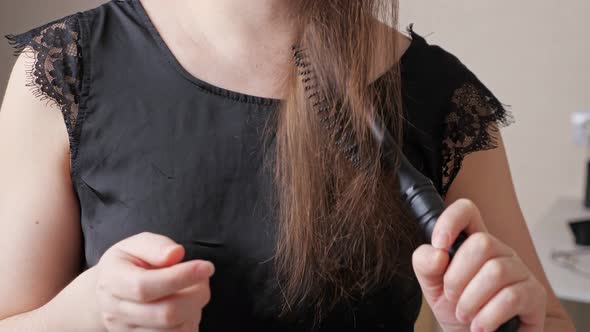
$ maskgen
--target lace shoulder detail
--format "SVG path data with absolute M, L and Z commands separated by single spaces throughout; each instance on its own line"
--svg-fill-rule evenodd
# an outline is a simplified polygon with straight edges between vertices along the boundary
M 447 193 L 453 181 L 458 174 L 465 156 L 473 152 L 493 149 L 498 147 L 497 139 L 500 127 L 507 126 L 513 122 L 513 117 L 504 105 L 472 74 L 468 72 L 470 78 L 453 91 L 450 102 L 448 112 L 445 116 L 442 146 L 442 185 L 443 196 Z
M 75 14 L 62 19 L 18 35 L 10 35 L 6 36 L 10 43 L 15 49 L 15 55 L 24 55 L 30 58 L 30 67 L 27 72 L 28 78 L 28 83 L 35 95 L 59 107 L 62 111 L 70 139 L 74 138 L 74 134 L 77 123 L 80 100 L 82 79 L 81 77 L 82 69 L 79 20 Z

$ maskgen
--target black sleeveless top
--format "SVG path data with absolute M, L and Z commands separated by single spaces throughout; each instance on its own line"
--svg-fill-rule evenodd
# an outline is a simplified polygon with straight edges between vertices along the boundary
M 75 14 L 18 35 L 7 36 L 17 50 L 33 57 L 30 80 L 38 95 L 55 103 L 62 111 L 70 139 L 71 157 L 71 175 L 79 201 L 84 242 L 84 269 L 94 266 L 106 250 L 118 241 L 144 231 L 166 235 L 186 247 L 186 259 L 208 259 L 216 265 L 216 273 L 211 281 L 212 300 L 204 310 L 201 331 L 308 331 L 312 320 L 304 315 L 295 320 L 279 318 L 280 301 L 272 268 L 276 227 L 271 204 L 271 175 L 264 163 L 264 152 L 273 141 L 265 138 L 265 126 L 281 101 L 226 90 L 198 79 L 181 67 L 163 41 L 138 0 L 109 2 L 95 9 Z M 429 45 L 423 38 L 411 31 L 412 44 L 401 60 L 403 100 L 406 119 L 404 150 L 410 161 L 433 181 L 441 194 L 445 194 L 460 168 L 463 157 L 468 153 L 495 147 L 492 135 L 498 124 L 506 124 L 510 119 L 501 103 L 457 58 L 438 47 Z M 334 309 L 316 329 L 323 331 L 412 331 L 421 303 L 420 290 L 408 262 L 398 280 L 360 302 Z

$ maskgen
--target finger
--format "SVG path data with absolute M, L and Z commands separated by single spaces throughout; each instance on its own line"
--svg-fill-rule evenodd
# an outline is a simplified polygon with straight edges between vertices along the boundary
M 160 300 L 148 303 L 142 303 L 120 300 L 114 297 L 110 298 L 109 308 L 115 308 L 111 313 L 118 321 L 123 322 L 131 326 L 138 326 L 143 328 L 156 329 L 166 329 L 177 328 L 188 322 L 192 322 L 200 320 L 202 308 L 209 302 L 210 296 L 210 291 L 207 283 L 203 281 L 203 284 L 196 285 L 179 292 Z
M 456 316 L 459 321 L 463 323 L 468 323 L 491 298 L 502 289 L 509 286 L 526 280 L 529 276 L 529 272 L 517 258 L 513 257 L 502 257 L 487 261 L 469 283 L 461 295 L 456 308 Z
M 178 327 L 172 328 L 157 329 L 149 328 L 142 327 L 134 324 L 129 324 L 121 320 L 118 316 L 111 314 L 103 314 L 103 322 L 104 326 L 108 332 L 180 332 Z
M 194 332 L 198 331 L 197 329 L 189 330 L 183 330 L 183 325 L 174 328 L 156 329 L 150 328 L 146 328 L 135 325 L 131 325 L 123 322 L 117 321 L 110 322 L 105 322 L 104 324 L 107 331 L 112 332 L 190 332 Z M 117 319 L 115 316 L 113 319 Z
M 482 267 L 487 262 L 495 258 L 504 257 L 513 257 L 513 251 L 507 246 L 488 233 L 480 232 L 470 235 L 457 251 L 444 276 L 444 293 L 448 300 L 453 301 L 458 300 L 467 285 Z
M 185 288 L 192 286 L 205 280 L 211 277 L 214 272 L 214 267 L 211 262 L 199 260 L 193 260 L 165 268 L 148 270 L 131 265 L 121 261 L 113 264 L 110 275 L 104 276 L 99 286 L 103 289 L 121 299 L 138 302 L 150 302 L 165 297 Z
M 183 247 L 166 236 L 145 232 L 134 236 L 130 237 L 119 242 L 112 247 L 113 250 L 119 250 L 134 258 L 133 262 L 138 266 L 147 267 L 141 263 L 146 263 L 153 267 L 164 267 L 174 265 L 181 261 L 185 253 Z
M 462 231 L 464 231 L 468 234 L 487 231 L 479 211 L 475 204 L 469 200 L 464 199 L 460 199 L 451 204 L 441 215 L 438 219 L 433 231 L 432 238 L 432 244 L 435 248 L 448 250 Z
M 503 289 L 494 296 L 479 312 L 473 320 L 471 326 L 474 331 L 495 331 L 503 324 L 517 315 L 521 321 L 521 329 L 518 331 L 530 331 L 543 325 L 545 312 L 546 294 L 543 289 L 534 278 L 530 277 L 526 280 L 512 285 Z
M 189 329 L 185 328 L 185 325 L 181 325 L 177 327 L 171 328 L 157 329 L 140 327 L 135 325 L 130 325 L 125 323 L 119 322 L 114 322 L 112 323 L 105 323 L 105 328 L 110 332 L 197 332 L 198 330 L 197 328 Z
M 203 308 L 209 303 L 211 299 L 210 280 L 208 278 L 195 285 L 182 290 L 175 294 L 179 296 L 184 296 L 193 297 L 198 308 Z
M 130 330 L 128 331 L 133 332 L 196 332 L 199 330 L 188 330 L 183 328 L 183 325 L 174 328 L 164 329 L 157 329 L 147 328 L 137 327 Z
M 103 324 L 105 328 L 108 332 L 119 332 L 134 331 L 135 327 L 118 320 L 118 319 L 119 318 L 114 315 L 108 314 L 103 314 Z
M 173 332 L 199 332 L 199 327 L 201 318 L 199 316 L 198 320 L 193 321 L 189 322 L 186 322 L 178 328 L 179 329 Z
M 438 298 L 443 294 L 443 276 L 449 262 L 449 256 L 447 252 L 435 248 L 429 245 L 422 245 L 413 253 L 412 260 L 414 270 L 425 297 L 429 304 L 433 305 Z

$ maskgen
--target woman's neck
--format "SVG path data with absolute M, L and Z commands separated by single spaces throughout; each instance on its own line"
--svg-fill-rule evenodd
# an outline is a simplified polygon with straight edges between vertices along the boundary
M 289 5 L 290 0 L 178 0 L 176 9 L 180 24 L 185 32 L 193 40 L 207 43 L 219 53 L 237 55 L 244 51 L 259 50 L 263 49 L 267 52 L 274 50 L 289 50 L 296 34 L 291 9 Z
M 296 0 L 140 0 L 163 39 L 180 64 L 192 75 L 219 87 L 254 95 L 277 98 L 283 98 L 285 83 L 292 60 L 291 47 L 295 41 L 298 32 L 294 13 L 290 6 Z M 392 65 L 391 63 L 380 63 L 372 74 L 376 77 Z M 404 37 L 399 47 L 402 52 L 409 44 Z
M 289 6 L 290 0 L 140 0 L 158 31 L 180 64 L 192 75 L 213 84 L 227 89 L 265 97 L 282 97 L 282 89 L 291 58 L 291 49 L 296 33 Z

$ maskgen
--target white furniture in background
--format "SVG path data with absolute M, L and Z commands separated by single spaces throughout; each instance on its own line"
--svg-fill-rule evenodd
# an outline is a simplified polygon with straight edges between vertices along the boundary
M 590 278 L 586 277 L 560 265 L 551 258 L 552 252 L 556 250 L 563 251 L 567 251 L 574 250 L 581 247 L 575 245 L 573 235 L 570 230 L 567 222 L 574 219 L 590 218 L 590 209 L 585 209 L 581 199 L 569 198 L 559 198 L 550 208 L 542 220 L 530 227 L 531 235 L 545 272 L 549 280 L 552 287 L 559 298 L 565 300 L 590 304 Z

